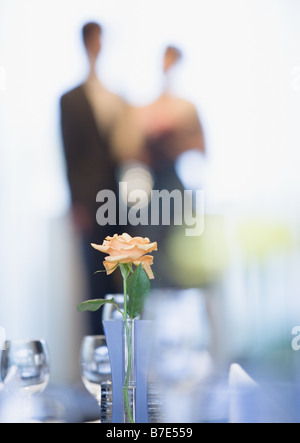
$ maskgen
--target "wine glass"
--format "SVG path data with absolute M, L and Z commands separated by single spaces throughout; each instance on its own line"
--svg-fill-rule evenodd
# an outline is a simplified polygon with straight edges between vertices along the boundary
M 84 386 L 88 391 L 97 401 L 101 408 L 101 383 L 111 383 L 111 369 L 107 345 L 106 340 L 104 335 L 99 335 L 97 336 L 87 336 L 83 338 L 81 349 L 81 375 Z
M 152 376 L 159 384 L 163 401 L 162 412 L 165 422 L 193 422 L 198 411 L 193 405 L 198 403 L 198 391 L 207 385 L 213 371 L 213 364 L 210 352 L 210 327 L 204 298 L 202 292 L 195 289 L 186 290 L 160 290 L 152 293 L 152 299 L 147 302 L 148 314 L 154 319 L 153 338 L 153 353 L 150 367 Z
M 31 401 L 32 397 L 43 392 L 49 383 L 50 375 L 49 353 L 47 344 L 45 340 L 21 340 L 19 341 L 6 341 L 4 348 L 1 354 L 1 377 L 7 392 L 17 399 L 24 409 L 23 413 L 25 419 L 32 419 Z

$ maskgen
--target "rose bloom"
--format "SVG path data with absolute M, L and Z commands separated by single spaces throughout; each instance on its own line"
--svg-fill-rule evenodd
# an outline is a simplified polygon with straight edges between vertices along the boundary
M 107 273 L 107 275 L 112 274 L 119 264 L 123 264 L 132 263 L 136 266 L 142 265 L 150 280 L 155 278 L 154 277 L 151 267 L 153 264 L 153 256 L 147 254 L 157 250 L 157 242 L 151 243 L 148 238 L 136 237 L 132 237 L 128 234 L 125 233 L 121 235 L 116 234 L 112 237 L 107 237 L 102 245 L 91 244 L 93 248 L 102 252 L 108 254 L 103 263 Z

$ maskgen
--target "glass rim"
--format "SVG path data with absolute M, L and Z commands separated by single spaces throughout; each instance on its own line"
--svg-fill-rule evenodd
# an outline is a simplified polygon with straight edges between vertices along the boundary
M 106 341 L 106 337 L 103 333 L 103 335 L 88 335 L 84 336 L 82 340 L 89 339 L 105 339 Z
M 4 344 L 7 345 L 11 344 L 15 345 L 34 344 L 42 344 L 46 346 L 48 346 L 47 340 L 45 339 L 8 339 L 10 340 L 5 340 Z

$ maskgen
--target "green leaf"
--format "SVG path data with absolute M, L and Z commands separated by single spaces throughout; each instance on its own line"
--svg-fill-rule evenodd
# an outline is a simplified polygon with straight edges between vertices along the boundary
M 110 304 L 114 305 L 117 309 L 117 310 L 123 314 L 116 303 L 115 304 L 114 298 L 108 300 L 104 299 L 100 299 L 90 300 L 84 302 L 78 305 L 77 308 L 78 312 L 83 312 L 88 311 L 95 312 L 99 310 L 104 304 Z
M 139 265 L 134 272 L 128 279 L 128 297 L 129 295 L 128 312 L 130 318 L 135 318 L 139 316 L 142 312 L 147 298 L 150 292 L 151 287 L 149 279 L 141 264 Z

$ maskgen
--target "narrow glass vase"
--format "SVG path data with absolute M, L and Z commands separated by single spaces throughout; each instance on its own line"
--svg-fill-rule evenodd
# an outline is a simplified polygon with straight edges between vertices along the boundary
M 123 347 L 124 363 L 123 392 L 123 419 L 124 423 L 136 423 L 136 373 L 135 350 L 135 320 L 131 319 L 127 319 L 123 321 Z

